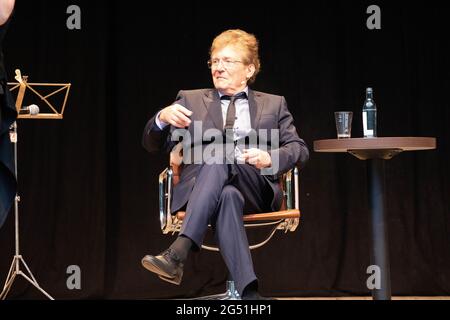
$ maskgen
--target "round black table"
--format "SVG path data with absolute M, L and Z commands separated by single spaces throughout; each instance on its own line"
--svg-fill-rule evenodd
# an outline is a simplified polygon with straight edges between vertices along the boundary
M 369 207 L 371 219 L 371 238 L 372 242 L 371 251 L 371 263 L 379 268 L 381 278 L 379 288 L 372 289 L 372 296 L 374 300 L 391 300 L 390 273 L 388 247 L 388 233 L 385 225 L 384 182 L 384 160 L 390 159 L 401 152 L 408 151 L 430 150 L 436 148 L 436 138 L 430 137 L 378 137 L 376 138 L 359 138 L 337 139 L 318 140 L 314 141 L 314 151 L 319 152 L 334 152 L 349 153 L 361 160 L 367 160 L 367 165 L 369 201 Z

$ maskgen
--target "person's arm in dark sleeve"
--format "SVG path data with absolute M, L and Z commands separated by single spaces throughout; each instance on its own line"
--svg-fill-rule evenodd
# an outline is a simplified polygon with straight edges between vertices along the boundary
M 148 152 L 153 153 L 161 151 L 170 152 L 175 145 L 179 141 L 171 141 L 171 134 L 175 128 L 174 126 L 165 123 L 161 121 L 158 118 L 161 111 L 160 111 L 148 121 L 144 129 L 142 141 L 143 146 Z M 182 90 L 177 94 L 177 98 L 173 104 L 186 105 L 185 98 Z
M 296 165 L 300 169 L 304 167 L 309 158 L 309 151 L 307 146 L 303 139 L 300 138 L 294 125 L 294 120 L 287 107 L 286 99 L 282 96 L 280 103 L 281 103 L 278 120 L 279 122 L 279 148 L 273 149 L 269 151 L 272 159 L 272 164 L 273 166 L 275 161 L 278 161 L 278 169 L 275 174 L 279 175 L 290 170 Z

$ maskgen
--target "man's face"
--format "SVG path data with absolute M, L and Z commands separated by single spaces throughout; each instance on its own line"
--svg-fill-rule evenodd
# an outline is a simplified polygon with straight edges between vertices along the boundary
M 241 52 L 235 47 L 229 45 L 225 47 L 214 51 L 211 56 L 211 72 L 215 88 L 224 94 L 231 95 L 235 94 L 243 90 L 247 85 L 248 79 L 253 75 L 255 68 L 253 64 L 246 66 L 243 62 L 243 57 Z

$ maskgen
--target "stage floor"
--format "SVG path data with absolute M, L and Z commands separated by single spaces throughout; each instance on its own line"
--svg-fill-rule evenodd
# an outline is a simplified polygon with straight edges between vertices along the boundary
M 354 296 L 356 297 L 289 297 L 291 298 L 284 297 L 280 298 L 276 298 L 274 299 L 281 300 L 372 300 L 372 297 L 369 296 L 365 297 L 358 297 Z M 450 300 L 450 296 L 394 296 L 393 295 L 392 300 Z

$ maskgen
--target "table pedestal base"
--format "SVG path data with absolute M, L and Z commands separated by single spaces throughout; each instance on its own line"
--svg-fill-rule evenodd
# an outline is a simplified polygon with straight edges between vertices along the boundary
M 380 277 L 379 281 L 380 287 L 372 289 L 372 296 L 374 300 L 391 300 L 390 271 L 389 259 L 388 236 L 388 231 L 385 217 L 384 196 L 384 160 L 380 159 L 368 159 L 367 164 L 368 190 L 370 217 L 371 239 L 372 243 L 371 264 L 376 266 L 380 273 L 376 276 Z

